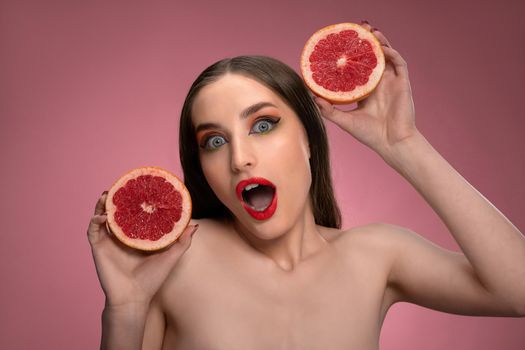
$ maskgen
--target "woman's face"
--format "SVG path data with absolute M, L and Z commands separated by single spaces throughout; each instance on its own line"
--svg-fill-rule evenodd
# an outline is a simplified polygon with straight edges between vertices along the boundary
M 253 79 L 237 74 L 227 74 L 205 87 L 198 94 L 194 102 L 192 112 L 203 172 L 210 186 L 221 202 L 232 212 L 236 219 L 242 226 L 263 239 L 273 239 L 288 230 L 304 216 L 306 212 L 310 213 L 309 192 L 311 181 L 311 175 L 309 163 L 309 147 L 305 130 L 296 114 L 283 100 L 270 89 Z

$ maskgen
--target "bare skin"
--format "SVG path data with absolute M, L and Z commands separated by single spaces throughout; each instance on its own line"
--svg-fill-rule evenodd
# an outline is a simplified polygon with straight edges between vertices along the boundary
M 388 63 L 385 73 L 377 89 L 353 111 L 342 112 L 321 99 L 316 99 L 323 116 L 375 151 L 416 189 L 441 218 L 462 249 L 461 253 L 446 251 L 407 229 L 379 223 L 345 230 L 329 229 L 315 225 L 308 195 L 310 177 L 308 169 L 309 147 L 297 118 L 287 105 L 267 88 L 246 77 L 230 74 L 205 87 L 196 98 L 193 122 L 197 125 L 214 125 L 197 137 L 205 146 L 210 135 L 221 138 L 217 148 L 202 150 L 200 158 L 206 179 L 218 197 L 235 216 L 234 222 L 206 220 L 193 221 L 201 226 L 192 241 L 189 227 L 178 242 L 166 251 L 151 255 L 140 254 L 119 245 L 105 229 L 104 196 L 100 198 L 88 230 L 98 275 L 107 300 L 103 316 L 102 349 L 359 349 L 377 349 L 381 326 L 388 308 L 395 302 L 404 301 L 446 312 L 469 315 L 525 316 L 525 240 L 521 232 L 450 166 L 417 130 L 406 62 L 390 45 L 382 33 L 374 31 L 384 48 Z M 278 209 L 270 220 L 259 222 L 250 217 L 237 200 L 234 189 L 239 180 L 261 175 L 276 184 L 279 195 Z M 268 133 L 259 133 L 254 126 L 267 115 L 281 118 Z M 273 103 L 247 117 L 239 117 L 246 108 L 260 101 Z
M 373 238 L 366 235 L 375 231 L 374 226 L 365 227 L 346 232 L 318 227 L 323 239 L 322 247 L 304 259 L 291 271 L 284 270 L 273 261 L 250 246 L 232 230 L 230 225 L 216 221 L 200 220 L 200 227 L 191 247 L 181 259 L 153 302 L 159 307 L 151 308 L 145 335 L 144 343 L 149 345 L 144 348 L 182 349 L 374 349 L 378 347 L 379 332 L 388 307 L 394 302 L 395 294 L 389 289 L 385 290 L 391 257 L 385 241 L 374 245 Z

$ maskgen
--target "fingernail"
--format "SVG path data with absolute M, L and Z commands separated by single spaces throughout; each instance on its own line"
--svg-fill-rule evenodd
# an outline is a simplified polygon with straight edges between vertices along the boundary
M 375 27 L 373 27 L 371 31 L 379 31 L 379 29 Z
M 364 24 L 368 24 L 370 23 L 366 20 L 362 20 L 361 23 Z
M 190 235 L 192 237 L 194 233 L 195 233 L 199 226 L 199 224 L 196 224 L 193 229 Z
M 102 196 L 109 193 L 107 192 L 109 191 L 104 191 L 103 193 L 102 191 Z

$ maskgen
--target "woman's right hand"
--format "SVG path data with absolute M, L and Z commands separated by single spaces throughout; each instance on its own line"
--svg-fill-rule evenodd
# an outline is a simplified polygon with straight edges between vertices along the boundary
M 179 259 L 190 246 L 193 233 L 197 230 L 198 225 L 189 225 L 175 243 L 161 252 L 151 253 L 143 252 L 126 246 L 107 230 L 106 226 L 105 203 L 108 192 L 104 192 L 97 202 L 94 214 L 90 221 L 87 233 L 98 275 L 102 288 L 106 296 L 106 307 L 117 307 L 136 304 L 149 304 L 149 303 Z

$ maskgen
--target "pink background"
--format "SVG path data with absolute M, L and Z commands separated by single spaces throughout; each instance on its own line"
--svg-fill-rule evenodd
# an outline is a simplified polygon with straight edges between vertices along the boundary
M 0 133 L 2 168 L 1 176 L 0 295 L 0 349 L 93 349 L 98 347 L 103 294 L 99 286 L 85 232 L 97 198 L 125 171 L 141 165 L 160 165 L 181 174 L 177 142 L 178 118 L 182 102 L 191 82 L 203 68 L 222 57 L 243 54 L 264 54 L 276 57 L 297 69 L 302 46 L 314 31 L 328 24 L 366 19 L 381 29 L 408 63 L 414 95 L 418 126 L 435 147 L 476 187 L 520 228 L 525 229 L 524 203 L 525 151 L 523 100 L 525 73 L 525 40 L 524 3 L 520 1 L 360 1 L 327 0 L 311 2 L 274 0 L 250 3 L 246 1 L 194 1 L 176 5 L 176 1 L 58 1 L 14 0 L 0 2 Z M 405 226 L 449 249 L 458 249 L 442 223 L 415 191 L 376 155 L 329 124 L 335 184 L 347 227 L 379 220 Z M 525 318 L 479 318 L 449 315 L 406 304 L 396 304 L 387 316 L 381 337 L 382 349 L 525 349 Z

